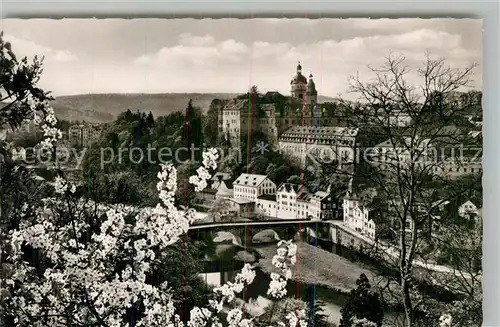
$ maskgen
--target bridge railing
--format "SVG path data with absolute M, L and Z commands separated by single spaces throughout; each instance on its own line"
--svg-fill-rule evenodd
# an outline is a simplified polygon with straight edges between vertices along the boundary
M 229 225 L 227 226 L 236 225 L 264 225 L 279 224 L 294 223 L 315 222 L 319 222 L 319 220 L 313 220 L 309 218 L 302 219 L 284 219 L 262 220 L 257 221 L 253 220 L 241 221 L 219 222 L 204 222 L 194 223 L 190 226 L 196 227 L 211 226 L 220 226 Z

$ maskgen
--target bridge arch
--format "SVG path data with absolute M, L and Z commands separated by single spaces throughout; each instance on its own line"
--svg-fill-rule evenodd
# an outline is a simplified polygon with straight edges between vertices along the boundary
M 257 232 L 252 238 L 252 244 L 268 243 L 277 242 L 281 240 L 281 239 L 276 231 L 272 229 L 264 229 L 264 230 Z
M 301 228 L 295 235 L 294 239 L 296 240 L 300 237 L 301 233 L 305 233 L 308 237 L 313 237 L 311 238 L 317 239 L 317 235 L 315 230 L 310 227 L 303 227 L 305 228 Z
M 231 241 L 233 245 L 239 246 L 243 246 L 242 243 L 241 239 L 239 236 L 235 235 L 231 232 L 223 231 L 219 231 L 215 233 L 215 238 L 214 236 L 213 241 L 216 243 L 222 243 L 226 242 Z

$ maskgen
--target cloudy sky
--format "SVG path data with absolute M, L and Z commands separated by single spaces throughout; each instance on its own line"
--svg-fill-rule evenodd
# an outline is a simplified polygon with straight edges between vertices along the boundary
M 404 54 L 415 69 L 428 49 L 433 56 L 445 56 L 451 66 L 460 66 L 472 62 L 480 63 L 475 76 L 475 86 L 482 87 L 482 20 L 467 19 L 324 19 L 318 20 L 296 19 L 255 19 L 249 20 L 227 19 L 136 19 L 132 20 L 112 19 L 71 19 L 59 20 L 37 19 L 8 19 L 1 21 L 4 38 L 12 43 L 15 52 L 29 57 L 37 54 L 45 56 L 44 71 L 39 85 L 56 95 L 88 93 L 226 92 L 245 92 L 253 84 L 263 91 L 276 90 L 288 95 L 290 80 L 294 74 L 297 61 L 301 62 L 305 74 L 313 73 L 319 93 L 327 96 L 345 95 L 348 77 L 358 72 L 368 79 L 367 65 L 377 65 L 390 52 Z M 409 77 L 417 84 L 416 74 Z

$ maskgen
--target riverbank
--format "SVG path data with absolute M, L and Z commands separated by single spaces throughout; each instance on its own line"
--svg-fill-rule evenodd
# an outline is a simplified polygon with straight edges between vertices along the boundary
M 337 291 L 345 294 L 356 287 L 356 281 L 363 272 L 370 281 L 376 280 L 377 276 L 376 272 L 372 269 L 359 263 L 354 263 L 336 254 L 318 248 L 304 242 L 298 242 L 297 262 L 292 268 L 293 279 L 297 281 L 309 284 L 320 285 Z M 254 248 L 262 258 L 258 261 L 257 266 L 267 273 L 276 272 L 280 272 L 272 264 L 272 258 L 276 254 L 277 244 Z

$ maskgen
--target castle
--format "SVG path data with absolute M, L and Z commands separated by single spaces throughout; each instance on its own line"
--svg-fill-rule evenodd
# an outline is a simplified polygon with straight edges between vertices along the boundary
M 345 118 L 338 110 L 336 103 L 318 103 L 318 93 L 311 73 L 308 80 L 302 73 L 302 67 L 299 61 L 296 71 L 290 82 L 290 96 L 285 96 L 277 92 L 268 92 L 264 95 L 252 101 L 246 97 L 238 97 L 229 101 L 219 112 L 218 126 L 219 135 L 230 141 L 234 145 L 240 144 L 241 136 L 258 130 L 269 137 L 269 143 L 277 143 L 279 136 L 289 129 L 296 126 L 345 126 Z

